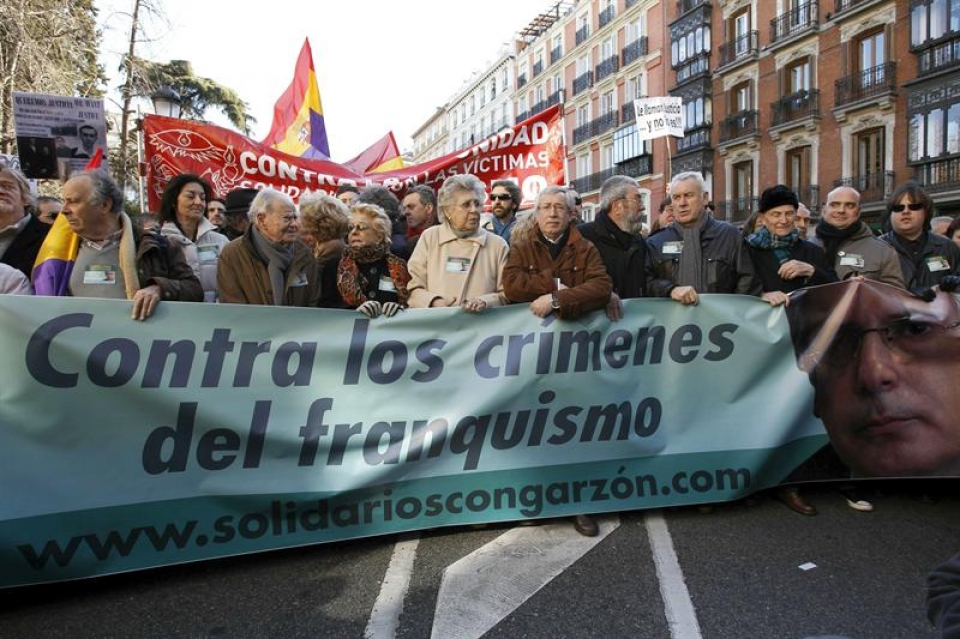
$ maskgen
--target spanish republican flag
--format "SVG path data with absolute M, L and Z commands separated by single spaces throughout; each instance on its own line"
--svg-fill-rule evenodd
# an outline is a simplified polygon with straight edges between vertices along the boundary
M 293 81 L 274 106 L 274 118 L 271 130 L 262 144 L 291 155 L 315 159 L 329 159 L 330 154 L 320 97 L 309 40 L 306 38 L 297 61 Z
M 404 164 L 398 147 L 392 132 L 390 132 L 373 145 L 354 158 L 341 165 L 361 174 L 385 172 L 404 168 Z

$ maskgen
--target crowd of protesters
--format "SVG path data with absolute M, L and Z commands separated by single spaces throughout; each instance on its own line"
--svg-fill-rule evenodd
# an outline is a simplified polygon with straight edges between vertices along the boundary
M 706 182 L 698 172 L 676 174 L 648 237 L 643 226 L 644 201 L 636 179 L 614 175 L 602 185 L 596 219 L 579 224 L 581 197 L 566 186 L 542 188 L 531 211 L 521 211 L 522 195 L 514 181 L 498 180 L 486 185 L 472 174 L 449 177 L 436 192 L 423 184 L 406 190 L 402 200 L 382 186 L 341 187 L 335 195 L 306 192 L 298 203 L 278 190 L 238 189 L 219 199 L 204 178 L 186 173 L 167 182 L 153 226 L 135 225 L 123 211 L 123 197 L 110 175 L 98 169 L 72 177 L 62 187 L 62 200 L 47 197 L 40 207 L 19 171 L 2 167 L 0 174 L 0 289 L 6 293 L 130 299 L 135 320 L 149 319 L 162 300 L 354 309 L 370 318 L 390 317 L 407 308 L 457 307 L 470 314 L 513 303 L 527 303 L 532 314 L 569 319 L 600 310 L 614 322 L 622 318 L 625 298 L 662 297 L 695 306 L 704 293 L 752 295 L 772 305 L 789 305 L 796 290 L 852 278 L 886 283 L 920 299 L 932 299 L 935 287 L 952 292 L 960 280 L 960 220 L 939 219 L 944 236 L 933 232 L 934 203 L 917 183 L 902 184 L 888 200 L 879 238 L 860 218 L 860 193 L 846 185 L 829 192 L 818 224 L 791 189 L 779 184 L 762 191 L 757 210 L 742 230 L 713 216 Z M 812 516 L 818 511 L 794 488 L 779 490 L 778 497 L 796 512 Z M 853 509 L 870 510 L 873 506 L 850 485 L 842 492 Z M 574 524 L 582 534 L 597 534 L 595 522 L 581 515 Z

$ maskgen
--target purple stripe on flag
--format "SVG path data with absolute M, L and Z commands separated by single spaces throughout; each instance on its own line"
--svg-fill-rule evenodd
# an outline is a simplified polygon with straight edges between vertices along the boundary
M 33 284 L 36 295 L 51 296 L 69 296 L 69 281 L 75 262 L 71 260 L 48 259 L 34 267 L 33 273 Z
M 310 125 L 311 135 L 310 144 L 327 158 L 331 157 L 323 115 L 311 110 L 310 113 Z

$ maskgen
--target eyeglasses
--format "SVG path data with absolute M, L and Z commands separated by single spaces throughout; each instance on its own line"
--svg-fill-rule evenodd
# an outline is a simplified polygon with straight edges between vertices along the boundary
M 827 365 L 827 372 L 840 372 L 858 357 L 866 334 L 873 332 L 877 333 L 886 347 L 890 350 L 922 360 L 936 356 L 943 351 L 944 344 L 940 339 L 943 334 L 959 326 L 960 321 L 947 325 L 901 318 L 893 321 L 886 325 L 873 328 L 859 328 L 852 326 L 843 326 L 838 331 L 826 352 L 821 363 Z
M 348 233 L 355 231 L 359 232 L 363 232 L 368 230 L 372 228 L 370 224 L 362 223 L 350 223 L 347 227 Z
M 619 199 L 627 201 L 631 201 L 638 204 L 638 205 L 642 205 L 643 204 L 643 200 L 639 197 L 634 196 L 632 197 L 622 197 L 617 199 Z
M 910 203 L 906 205 L 902 204 L 893 205 L 890 211 L 898 213 L 902 212 L 908 207 L 910 211 L 919 211 L 925 208 L 922 203 Z
M 511 194 L 491 194 L 490 197 L 491 201 L 507 201 L 512 200 Z
M 563 204 L 558 203 L 554 204 L 542 204 L 537 207 L 537 210 L 545 212 L 551 211 L 555 211 L 563 213 L 567 212 L 568 210 L 567 206 Z

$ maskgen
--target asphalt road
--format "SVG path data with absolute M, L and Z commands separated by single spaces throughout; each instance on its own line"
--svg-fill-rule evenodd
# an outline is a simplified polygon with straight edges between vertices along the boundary
M 37 637 L 363 637 L 372 617 L 382 613 L 385 589 L 397 586 L 392 566 L 397 541 L 414 540 L 412 567 L 393 602 L 395 626 L 387 634 L 408 639 L 428 637 L 449 626 L 450 594 L 441 585 L 454 562 L 466 567 L 466 598 L 460 600 L 464 628 L 477 616 L 493 619 L 485 637 L 508 639 L 550 637 L 732 638 L 775 637 L 925 638 L 937 636 L 925 617 L 925 579 L 931 568 L 960 551 L 960 497 L 952 480 L 934 483 L 884 482 L 869 485 L 875 512 L 854 513 L 829 486 L 809 487 L 806 492 L 821 510 L 817 517 L 801 517 L 769 497 L 721 506 L 708 515 L 692 509 L 624 513 L 610 519 L 610 532 L 583 553 L 581 539 L 565 521 L 537 527 L 450 528 L 404 537 L 384 537 L 219 560 L 70 583 L 7 590 L 0 593 L 0 637 L 22 639 Z M 663 518 L 681 576 L 670 575 L 659 561 L 651 525 Z M 553 560 L 563 566 L 536 588 L 529 587 L 540 568 Z M 472 569 L 474 556 L 496 568 Z M 524 536 L 528 543 L 503 541 Z M 384 636 L 382 628 L 370 636 Z

